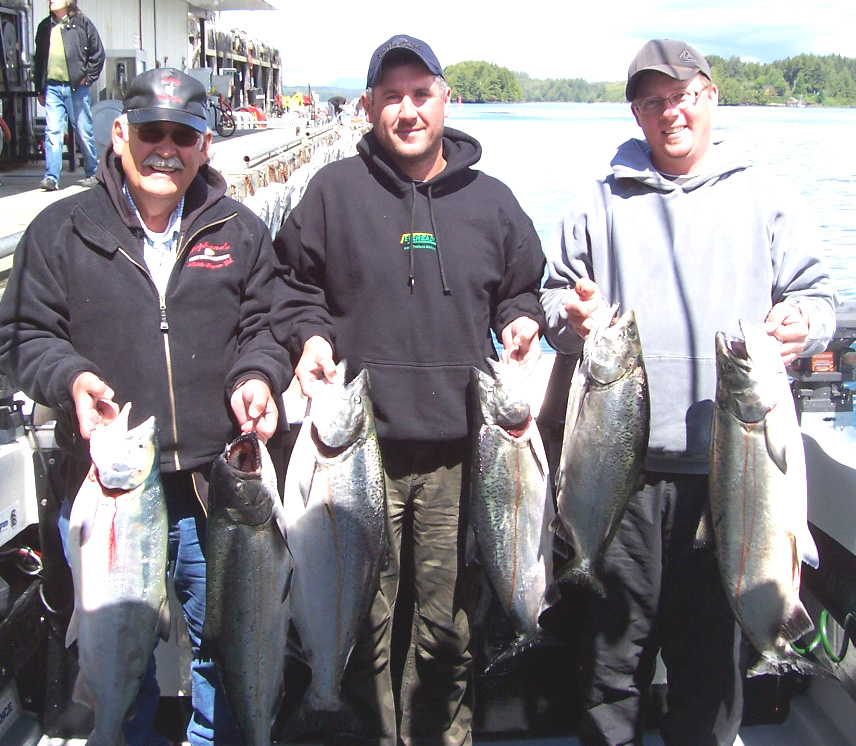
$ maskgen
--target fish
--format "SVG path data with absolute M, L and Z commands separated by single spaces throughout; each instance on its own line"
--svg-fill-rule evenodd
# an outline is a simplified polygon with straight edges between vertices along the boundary
M 74 609 L 66 634 L 66 646 L 77 642 L 79 671 L 71 698 L 94 711 L 94 727 L 87 742 L 93 746 L 124 744 L 121 728 L 131 709 L 158 638 L 168 640 L 170 624 L 166 585 L 168 533 L 167 511 L 159 468 L 159 452 L 155 417 L 151 417 L 135 428 L 128 428 L 131 403 L 127 403 L 113 422 L 95 428 L 90 437 L 91 467 L 73 502 L 70 515 L 67 547 L 74 585 Z
M 303 658 L 313 675 L 289 729 L 353 732 L 359 721 L 359 713 L 349 712 L 341 697 L 341 680 L 351 653 L 365 621 L 377 587 L 381 563 L 387 552 L 386 527 L 386 490 L 372 404 L 369 397 L 369 373 L 362 369 L 351 382 L 346 382 L 347 361 L 339 361 L 334 382 L 318 382 L 312 394 L 309 412 L 302 424 L 287 468 L 284 487 L 284 503 L 289 541 L 295 565 L 292 593 L 292 620 L 300 640 Z
M 540 614 L 557 600 L 558 592 L 553 579 L 553 534 L 551 527 L 555 514 L 545 449 L 526 396 L 528 379 L 521 368 L 487 358 L 490 374 L 473 367 L 471 376 L 474 382 L 473 454 L 471 472 L 470 518 L 478 557 L 501 608 L 510 622 L 516 639 L 511 647 L 493 658 L 487 665 L 488 670 L 532 645 L 542 631 L 539 626 Z
M 709 474 L 709 505 L 714 544 L 726 593 L 740 628 L 762 658 L 752 674 L 805 669 L 789 644 L 815 627 L 799 597 L 802 562 L 818 568 L 818 552 L 807 524 L 807 482 L 804 448 L 790 386 L 777 341 L 753 323 L 740 320 L 741 339 L 719 331 L 715 336 L 717 375 Z
M 648 443 L 650 420 L 650 400 L 641 340 L 633 310 L 628 310 L 615 321 L 619 309 L 616 304 L 597 315 L 572 378 L 567 407 L 564 434 L 556 481 L 557 503 L 556 533 L 573 547 L 574 555 L 558 573 L 558 580 L 589 588 L 602 597 L 605 593 L 600 567 L 603 554 L 616 533 L 630 498 L 641 486 Z
M 274 465 L 266 447 L 254 431 L 237 438 L 227 445 L 212 467 L 208 497 L 206 613 L 201 637 L 217 667 L 230 710 L 247 746 L 268 746 L 271 742 L 271 730 L 283 696 L 287 638 L 290 615 L 289 593 L 293 564 L 289 548 L 285 518 Z

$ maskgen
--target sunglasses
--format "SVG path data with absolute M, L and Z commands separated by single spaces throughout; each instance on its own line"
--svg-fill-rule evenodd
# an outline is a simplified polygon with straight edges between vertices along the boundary
M 137 125 L 133 125 L 141 142 L 152 145 L 160 143 L 168 136 L 177 147 L 185 148 L 195 146 L 199 140 L 200 133 L 194 129 L 178 125 L 170 128 L 158 123 L 145 123 Z

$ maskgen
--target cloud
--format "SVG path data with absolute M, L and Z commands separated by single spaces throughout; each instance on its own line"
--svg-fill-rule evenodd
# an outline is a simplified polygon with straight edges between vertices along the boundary
M 856 58 L 856 5 L 850 0 L 820 0 L 809 5 L 802 0 L 745 0 L 706 0 L 704 4 L 673 0 L 616 0 L 591 4 L 577 16 L 556 2 L 527 0 L 524 14 L 519 2 L 495 2 L 487 12 L 483 4 L 457 3 L 453 15 L 438 9 L 426 12 L 424 6 L 396 6 L 394 13 L 367 13 L 365 8 L 343 0 L 330 0 L 322 5 L 271 0 L 279 11 L 233 11 L 221 13 L 218 25 L 238 28 L 280 47 L 283 64 L 283 80 L 288 84 L 323 85 L 340 78 L 363 78 L 373 49 L 395 33 L 410 33 L 429 42 L 444 65 L 467 60 L 483 60 L 540 78 L 583 78 L 590 81 L 623 79 L 634 53 L 650 38 L 676 38 L 686 40 L 704 54 L 772 61 L 804 53 L 833 54 Z

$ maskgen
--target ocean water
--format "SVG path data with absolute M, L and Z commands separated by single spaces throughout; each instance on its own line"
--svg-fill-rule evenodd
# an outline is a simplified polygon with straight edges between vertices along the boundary
M 478 168 L 506 182 L 533 220 L 542 242 L 546 242 L 569 204 L 576 187 L 606 173 L 616 147 L 630 137 L 643 137 L 627 104 L 539 103 L 535 104 L 453 105 L 447 125 L 469 133 L 481 142 L 484 153 Z M 755 163 L 765 165 L 804 195 L 817 214 L 830 274 L 842 300 L 856 301 L 856 263 L 853 258 L 856 241 L 856 159 L 853 142 L 856 131 L 856 109 L 761 107 L 719 107 L 714 114 L 714 136 L 739 141 L 747 150 Z

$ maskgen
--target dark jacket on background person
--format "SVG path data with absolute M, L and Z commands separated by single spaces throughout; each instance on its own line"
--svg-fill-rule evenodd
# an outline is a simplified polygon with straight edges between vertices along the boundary
M 60 410 L 57 439 L 86 458 L 87 444 L 80 439 L 70 387 L 78 373 L 92 371 L 114 389 L 117 404 L 131 403 L 131 427 L 155 414 L 159 430 L 162 471 L 188 470 L 213 461 L 238 430 L 228 401 L 235 385 L 253 376 L 267 381 L 274 396 L 282 391 L 292 375 L 286 352 L 273 340 L 268 321 L 274 264 L 269 232 L 259 218 L 241 204 L 225 196 L 226 184 L 218 172 L 204 165 L 186 192 L 176 260 L 165 297 L 160 297 L 144 261 L 142 228 L 124 193 L 120 159 L 111 151 L 101 160 L 98 186 L 52 204 L 28 227 L 16 251 L 12 273 L 0 305 L 0 365 L 15 385 L 38 403 Z
M 486 370 L 485 357 L 497 357 L 490 330 L 499 335 L 505 325 L 523 315 L 544 323 L 537 296 L 545 265 L 536 230 L 508 188 L 499 181 L 471 168 L 481 157 L 481 145 L 468 135 L 446 127 L 443 142 L 446 169 L 427 182 L 414 182 L 398 169 L 370 132 L 358 143 L 358 155 L 326 166 L 311 180 L 306 193 L 274 241 L 285 282 L 276 285 L 272 328 L 297 361 L 307 339 L 318 334 L 332 343 L 336 360 L 347 360 L 350 377 L 362 368 L 368 369 L 379 436 L 399 440 L 452 440 L 468 434 L 466 392 L 472 366 Z
M 62 35 L 71 88 L 76 89 L 84 79 L 85 85 L 92 85 L 100 77 L 105 61 L 105 53 L 99 33 L 92 22 L 83 13 L 77 12 L 68 16 Z M 45 90 L 51 31 L 58 21 L 50 14 L 40 22 L 35 35 L 34 72 L 35 91 L 40 94 Z

